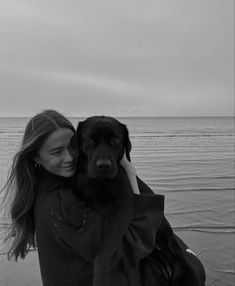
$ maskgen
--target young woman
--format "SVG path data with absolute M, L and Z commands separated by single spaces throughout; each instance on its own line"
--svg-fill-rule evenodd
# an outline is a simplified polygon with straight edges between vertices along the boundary
M 88 286 L 92 285 L 94 276 L 93 269 L 94 260 L 101 244 L 109 224 L 109 218 L 95 210 L 77 196 L 72 184 L 72 178 L 75 173 L 76 159 L 77 161 L 76 149 L 73 145 L 74 127 L 64 116 L 53 110 L 47 110 L 33 117 L 27 124 L 20 150 L 15 156 L 13 162 L 9 178 L 6 185 L 7 197 L 14 192 L 10 212 L 12 220 L 12 225 L 8 237 L 11 241 L 11 246 L 7 258 L 24 258 L 31 248 L 37 248 L 38 252 L 43 286 Z M 138 266 L 139 260 L 150 254 L 155 244 L 157 230 L 163 217 L 163 209 L 164 201 L 163 196 L 157 195 L 140 196 L 134 168 L 124 157 L 121 163 L 126 172 L 125 187 L 133 192 L 133 217 L 125 234 L 110 262 L 109 279 L 109 285 L 134 286 L 142 285 Z

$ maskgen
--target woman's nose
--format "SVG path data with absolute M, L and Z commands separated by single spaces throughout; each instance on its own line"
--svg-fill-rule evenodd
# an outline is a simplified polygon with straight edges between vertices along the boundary
M 74 160 L 74 156 L 70 151 L 66 149 L 65 151 L 65 155 L 64 160 L 66 162 L 72 162 Z

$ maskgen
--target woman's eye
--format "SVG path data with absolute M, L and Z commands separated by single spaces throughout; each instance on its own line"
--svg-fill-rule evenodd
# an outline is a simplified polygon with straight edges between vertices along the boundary
M 118 138 L 112 138 L 111 140 L 111 144 L 114 145 L 118 145 L 120 143 L 120 139 Z
M 56 151 L 50 154 L 55 155 L 60 155 L 62 152 L 62 150 L 57 150 L 59 151 Z

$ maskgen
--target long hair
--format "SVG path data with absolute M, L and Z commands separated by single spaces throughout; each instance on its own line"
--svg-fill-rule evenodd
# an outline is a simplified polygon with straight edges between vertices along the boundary
M 7 254 L 9 260 L 14 257 L 17 262 L 18 257 L 24 258 L 31 248 L 36 248 L 35 229 L 33 211 L 33 205 L 37 190 L 36 186 L 38 174 L 37 167 L 35 164 L 34 159 L 38 154 L 39 149 L 51 133 L 60 128 L 69 128 L 75 132 L 75 130 L 71 122 L 55 110 L 45 110 L 30 119 L 26 127 L 20 149 L 13 158 L 12 166 L 9 171 L 8 178 L 3 190 L 7 190 L 3 200 L 3 204 L 10 207 L 9 212 L 10 212 L 11 222 L 10 227 L 6 236 L 5 241 L 10 240 L 10 248 Z

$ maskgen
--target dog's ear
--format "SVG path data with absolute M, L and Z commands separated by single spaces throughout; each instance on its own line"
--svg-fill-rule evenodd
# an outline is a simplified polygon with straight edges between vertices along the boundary
M 82 149 L 82 139 L 81 137 L 82 133 L 82 129 L 83 123 L 81 120 L 78 124 L 76 132 L 76 143 L 78 148 L 78 152 L 80 153 Z
M 131 161 L 130 155 L 131 147 L 131 142 L 129 137 L 129 133 L 126 125 L 124 124 L 122 124 L 123 129 L 124 133 L 124 144 L 123 142 L 125 152 L 126 154 L 126 156 L 129 161 Z

